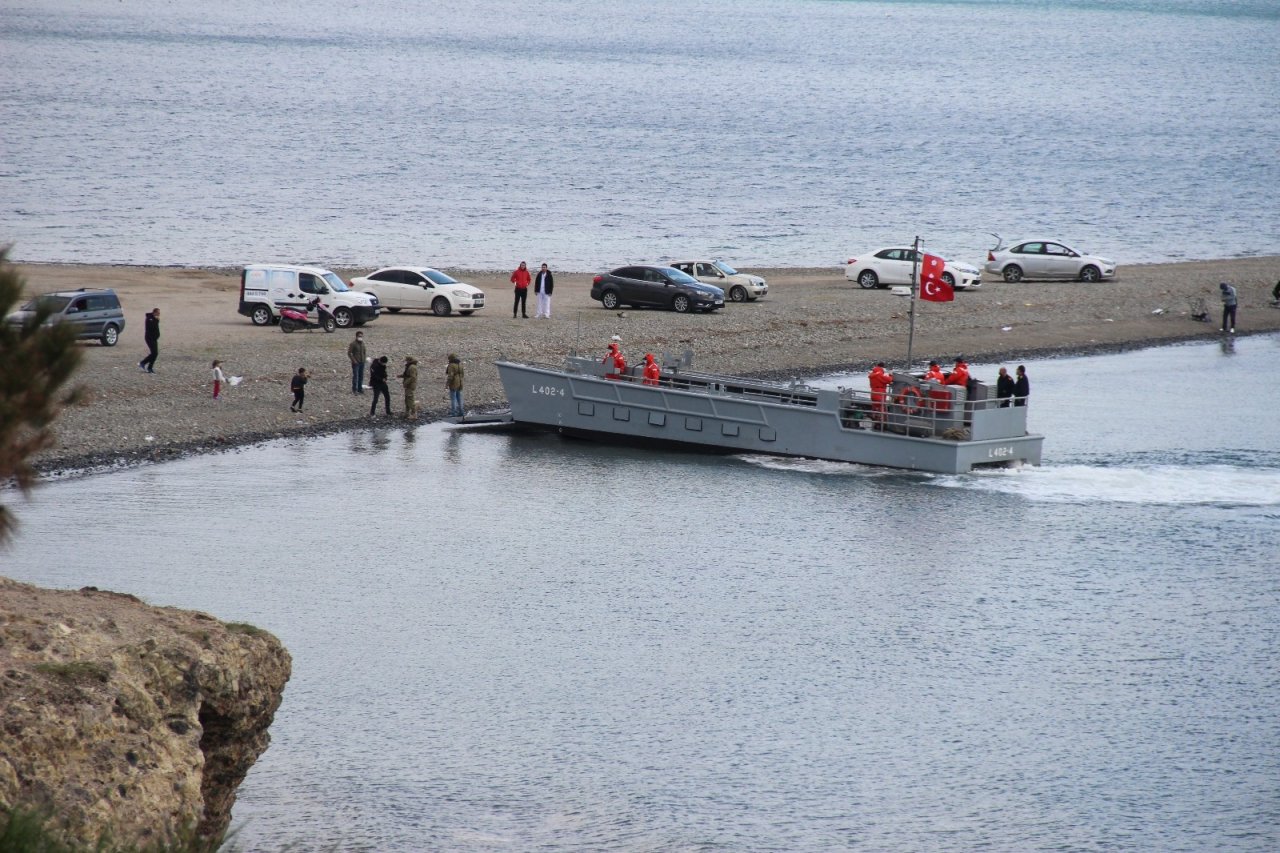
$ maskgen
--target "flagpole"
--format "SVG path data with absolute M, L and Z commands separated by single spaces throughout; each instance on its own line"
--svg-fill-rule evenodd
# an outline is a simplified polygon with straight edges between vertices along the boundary
M 913 246 L 913 264 L 912 268 L 909 316 L 909 336 L 906 360 L 906 371 L 909 372 L 911 367 L 914 333 L 914 326 L 918 275 L 920 238 L 917 234 Z

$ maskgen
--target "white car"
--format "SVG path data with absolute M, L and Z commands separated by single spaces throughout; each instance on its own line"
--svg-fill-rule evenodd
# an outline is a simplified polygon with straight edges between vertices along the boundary
M 434 268 L 405 266 L 382 268 L 366 276 L 352 278 L 352 288 L 375 296 L 382 308 L 393 313 L 408 309 L 430 311 L 438 316 L 448 316 L 452 311 L 467 316 L 484 307 L 484 293 L 472 285 L 458 281 Z
M 735 302 L 754 301 L 768 294 L 768 286 L 766 280 L 759 276 L 739 272 L 722 261 L 705 260 L 674 261 L 667 265 L 689 275 L 704 283 L 714 285 L 724 291 L 729 300 Z
M 845 274 L 848 280 L 855 281 L 864 289 L 911 284 L 913 266 L 918 277 L 922 257 L 912 246 L 884 248 L 848 259 Z M 946 260 L 941 278 L 955 290 L 975 289 L 981 287 L 981 272 L 977 267 Z
M 1072 279 L 1089 282 L 1093 282 L 1114 277 L 1116 270 L 1116 262 L 1076 250 L 1060 242 L 1043 240 L 1020 241 L 1005 249 L 1000 241 L 996 247 L 989 251 L 986 272 L 1002 276 L 1006 282 L 1017 282 L 1025 279 Z

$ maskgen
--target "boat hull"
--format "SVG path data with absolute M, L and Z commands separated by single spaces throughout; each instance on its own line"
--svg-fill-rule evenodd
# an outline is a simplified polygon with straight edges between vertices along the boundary
M 669 444 L 720 452 L 797 456 L 938 473 L 965 473 L 980 465 L 1039 464 L 1043 437 L 1025 432 L 1026 407 L 993 408 L 970 412 L 966 440 L 912 434 L 910 421 L 904 422 L 902 432 L 868 429 L 865 419 L 851 419 L 838 391 L 819 391 L 792 397 L 771 388 L 764 394 L 736 379 L 733 385 L 713 383 L 687 388 L 669 380 L 657 387 L 545 366 L 503 361 L 496 362 L 515 423 L 545 427 L 584 437 L 645 444 Z

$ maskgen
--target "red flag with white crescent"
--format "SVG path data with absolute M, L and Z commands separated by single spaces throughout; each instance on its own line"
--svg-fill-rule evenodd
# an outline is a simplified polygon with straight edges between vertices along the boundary
M 942 279 L 942 273 L 946 262 L 942 258 L 924 253 L 920 273 L 920 295 L 923 300 L 938 302 L 948 302 L 954 300 L 954 289 Z

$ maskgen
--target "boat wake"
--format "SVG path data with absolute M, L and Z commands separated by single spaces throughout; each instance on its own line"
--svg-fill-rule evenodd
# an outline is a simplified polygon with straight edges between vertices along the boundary
M 797 457 L 787 457 L 762 454 L 735 454 L 735 458 L 754 466 L 772 470 L 832 476 L 880 477 L 895 477 L 900 478 L 906 476 L 931 479 L 939 475 L 931 473 L 909 471 L 855 463 Z
M 940 476 L 933 482 L 942 487 L 972 489 L 1018 495 L 1031 500 L 1060 503 L 1085 503 L 1106 502 L 1136 504 L 1238 507 L 1280 507 L 1280 468 L 1250 468 L 1224 464 L 1185 465 L 1181 464 L 1113 465 L 1059 464 L 983 471 L 961 476 Z

